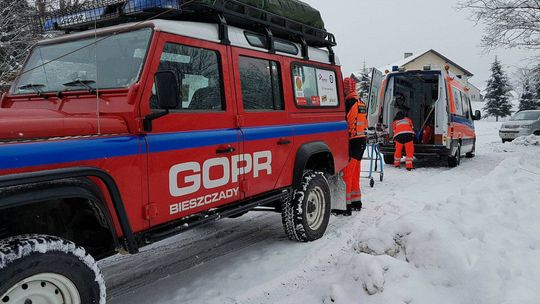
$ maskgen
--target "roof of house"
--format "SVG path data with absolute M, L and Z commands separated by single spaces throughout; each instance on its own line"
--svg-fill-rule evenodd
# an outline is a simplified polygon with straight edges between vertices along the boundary
M 414 61 L 418 59 L 428 53 L 433 53 L 444 60 L 448 63 L 463 71 L 465 74 L 465 76 L 470 77 L 475 76 L 471 72 L 456 63 L 445 56 L 439 52 L 438 52 L 433 49 L 429 49 L 429 50 L 422 52 L 421 52 L 416 55 L 415 55 L 405 58 L 390 65 L 386 66 L 381 69 L 382 71 L 387 70 L 392 70 L 392 67 L 395 66 L 401 67 Z
M 482 89 L 481 89 L 477 86 L 470 82 L 468 83 L 469 87 L 473 87 L 477 89 L 478 91 L 482 92 Z

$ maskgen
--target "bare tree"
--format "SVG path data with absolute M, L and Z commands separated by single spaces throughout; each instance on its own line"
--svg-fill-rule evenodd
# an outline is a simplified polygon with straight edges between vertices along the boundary
M 462 0 L 457 7 L 460 9 L 468 9 L 472 11 L 472 18 L 478 23 L 483 23 L 486 27 L 484 36 L 482 40 L 482 46 L 488 49 L 493 49 L 498 47 L 513 48 L 524 48 L 536 50 L 540 50 L 540 0 Z
M 13 79 L 18 71 L 21 67 L 31 45 L 35 42 L 36 38 L 29 23 L 29 17 L 36 12 L 24 1 L 0 0 L 0 87 L 6 87 Z

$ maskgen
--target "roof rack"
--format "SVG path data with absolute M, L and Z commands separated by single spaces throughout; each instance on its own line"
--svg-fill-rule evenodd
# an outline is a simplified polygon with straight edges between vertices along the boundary
M 255 31 L 267 35 L 268 47 L 269 51 L 273 50 L 273 37 L 278 37 L 297 42 L 302 45 L 302 57 L 309 58 L 307 46 L 328 48 L 331 55 L 330 61 L 334 63 L 332 47 L 337 45 L 335 36 L 325 30 L 304 24 L 241 2 L 237 0 L 216 0 L 211 4 L 187 0 L 94 0 L 76 8 L 53 11 L 44 15 L 34 17 L 33 24 L 38 32 L 58 30 L 69 32 L 98 28 L 129 22 L 145 20 L 155 18 L 173 20 L 185 20 L 218 23 L 222 43 L 229 44 L 227 24 Z

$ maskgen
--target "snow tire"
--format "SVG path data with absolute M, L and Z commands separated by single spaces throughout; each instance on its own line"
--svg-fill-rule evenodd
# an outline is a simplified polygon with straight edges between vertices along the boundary
M 460 165 L 461 161 L 461 144 L 459 143 L 457 147 L 457 149 L 455 155 L 451 156 L 448 157 L 448 165 L 450 168 L 454 168 Z
M 471 152 L 466 153 L 466 157 L 469 158 L 473 158 L 475 157 L 476 141 L 473 145 L 473 147 L 471 151 Z
M 321 238 L 324 234 L 328 225 L 331 213 L 331 202 L 330 189 L 326 178 L 323 172 L 319 172 L 308 170 L 304 172 L 301 184 L 299 188 L 294 190 L 292 197 L 283 203 L 282 210 L 282 220 L 285 232 L 290 240 L 301 242 L 310 242 Z M 310 197 L 319 197 L 322 203 L 319 208 L 321 208 L 317 214 L 317 225 L 310 225 L 310 209 L 314 208 L 307 204 L 314 204 L 309 201 Z
M 54 236 L 38 235 L 24 235 L 10 238 L 0 241 L 0 303 L 31 303 L 32 295 L 56 299 L 58 296 L 58 304 L 63 303 L 63 298 L 80 299 L 80 304 L 106 304 L 106 289 L 103 277 L 94 259 L 82 248 L 69 241 Z

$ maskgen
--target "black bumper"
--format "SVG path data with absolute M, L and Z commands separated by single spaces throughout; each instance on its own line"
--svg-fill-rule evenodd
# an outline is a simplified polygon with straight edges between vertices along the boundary
M 414 155 L 417 156 L 447 156 L 451 154 L 451 150 L 445 146 L 441 145 L 435 145 L 415 144 L 415 151 Z M 385 155 L 394 155 L 395 149 L 394 144 L 380 144 L 380 151 Z

